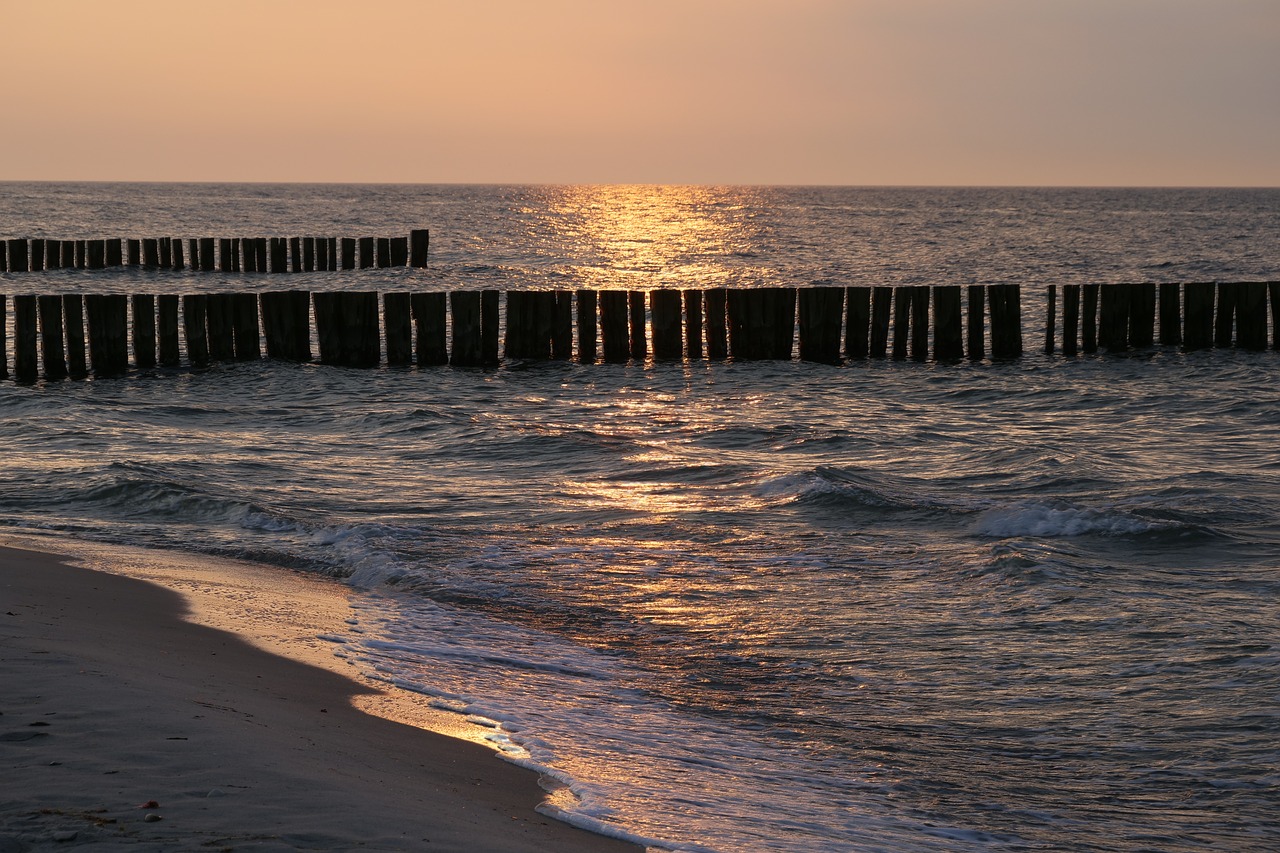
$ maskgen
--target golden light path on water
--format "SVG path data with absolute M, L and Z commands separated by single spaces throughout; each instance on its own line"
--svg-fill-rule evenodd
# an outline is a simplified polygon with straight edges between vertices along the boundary
M 752 258 L 757 250 L 759 234 L 750 203 L 739 188 L 664 186 L 573 186 L 551 188 L 546 209 L 537 211 L 536 227 L 544 229 L 551 256 L 570 265 L 577 286 L 599 288 L 650 288 L 657 287 L 712 288 L 742 282 L 742 267 L 734 271 L 717 259 L 728 256 Z M 764 283 L 767 267 L 751 265 L 747 273 Z

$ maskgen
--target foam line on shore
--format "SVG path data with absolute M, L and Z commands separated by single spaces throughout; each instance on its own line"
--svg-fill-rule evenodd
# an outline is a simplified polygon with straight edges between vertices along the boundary
M 532 774 L 496 758 L 487 749 L 362 712 L 349 699 L 375 691 L 335 671 L 296 658 L 333 656 L 308 619 L 324 622 L 343 608 L 293 611 L 314 592 L 253 596 L 223 588 L 193 598 L 135 578 L 73 566 L 49 554 L 3 548 L 0 552 L 0 639 L 6 652 L 0 658 L 0 767 L 7 784 L 0 796 L 0 843 L 41 844 L 68 838 L 158 850 L 214 844 L 224 848 L 345 850 L 572 851 L 637 850 L 635 846 L 584 832 L 535 812 L 542 798 Z M 185 609 L 204 621 L 220 606 L 229 621 L 245 620 L 259 628 L 242 636 L 182 619 Z M 277 634 L 294 653 L 286 658 L 263 650 L 274 642 L 262 634 Z M 269 626 L 252 610 L 265 604 L 280 616 Z M 193 583 L 217 584 L 216 573 Z

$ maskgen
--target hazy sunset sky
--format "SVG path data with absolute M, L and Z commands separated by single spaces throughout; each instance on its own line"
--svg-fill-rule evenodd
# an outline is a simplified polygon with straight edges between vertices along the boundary
M 0 131 L 0 179 L 210 181 L 545 182 L 999 185 L 1280 185 L 1280 0 L 456 0 L 219 0 L 215 3 L 145 0 L 3 0 L 5 43 L 0 62 L 5 91 Z

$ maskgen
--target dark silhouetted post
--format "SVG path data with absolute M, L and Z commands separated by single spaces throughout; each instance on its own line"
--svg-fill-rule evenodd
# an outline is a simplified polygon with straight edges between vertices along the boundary
M 487 367 L 499 364 L 499 330 L 500 296 L 498 290 L 488 289 L 481 292 L 481 363 Z
M 14 379 L 21 383 L 34 383 L 37 379 L 38 370 L 37 321 L 37 297 L 33 295 L 17 295 L 13 297 L 14 311 L 14 345 L 15 349 L 14 364 Z
M 288 246 L 285 238 L 278 237 L 270 238 L 269 248 L 270 256 L 270 272 L 274 274 L 285 273 L 288 271 Z
M 1063 290 L 1063 303 L 1062 340 L 1063 352 L 1065 356 L 1076 356 L 1079 351 L 1079 330 L 1081 289 L 1081 285 L 1064 285 Z
M 1083 306 L 1082 321 L 1082 352 L 1087 353 L 1095 353 L 1098 348 L 1098 317 L 1099 285 L 1084 285 L 1082 289 Z
M 392 366 L 409 365 L 412 360 L 411 298 L 409 293 L 385 293 L 383 297 L 383 313 L 386 344 L 387 364 Z
M 315 250 L 316 238 L 312 237 L 304 237 L 302 240 L 302 270 L 305 272 L 310 272 L 315 270 Z
M 156 352 L 156 331 L 155 298 L 151 295 L 133 295 L 132 300 L 133 322 L 133 344 L 135 364 L 138 368 L 146 369 L 154 367 L 157 363 Z M 158 266 L 158 255 L 156 261 Z
M 894 289 L 894 326 L 892 354 L 893 358 L 899 360 L 907 358 L 913 295 L 913 291 L 907 286 L 899 286 Z
M 450 361 L 451 365 L 466 366 L 476 366 L 481 364 L 480 292 L 455 291 L 450 294 L 450 309 L 453 335 Z
M 355 269 L 356 257 L 356 242 L 354 238 L 341 238 L 341 269 L 346 270 L 350 270 Z
M 142 241 L 142 250 L 143 264 L 146 268 L 155 269 L 160 266 L 159 247 L 159 242 L 158 238 L 144 238 Z
M 642 360 L 646 357 L 648 352 L 646 328 L 645 291 L 628 291 L 630 346 L 631 358 Z
M 681 296 L 679 290 L 657 289 L 649 293 L 652 318 L 653 351 L 656 360 L 680 360 L 683 355 L 681 316 Z
M 391 265 L 397 267 L 403 267 L 407 265 L 408 261 L 408 239 L 405 237 L 396 237 L 390 239 L 390 253 Z
M 928 361 L 929 337 L 929 314 L 931 290 L 928 286 L 916 286 L 912 295 L 912 329 L 911 356 L 914 361 Z
M 872 287 L 871 323 L 869 343 L 869 357 L 879 359 L 885 358 L 887 353 L 892 305 L 893 288 L 881 286 Z
M 815 287 L 800 289 L 798 293 L 799 355 L 802 360 L 831 363 L 838 362 L 840 355 L 840 340 L 841 328 L 844 318 L 844 289 L 837 287 Z
M 447 314 L 446 293 L 416 293 L 411 295 L 411 307 L 416 330 L 417 362 L 419 366 L 448 364 L 446 315 Z
M 727 318 L 727 290 L 723 288 L 713 288 L 705 291 L 704 295 L 705 309 L 707 354 L 710 359 L 722 360 L 728 357 Z
M 556 291 L 550 298 L 553 304 L 554 319 L 550 337 L 551 345 L 551 358 L 559 360 L 568 360 L 572 358 L 573 334 L 573 295 L 571 291 Z
M 377 238 L 376 243 L 376 266 L 380 268 L 388 268 L 392 265 L 390 255 L 390 238 Z
M 68 374 L 73 379 L 82 379 L 88 376 L 84 324 L 83 296 L 78 295 L 64 295 L 62 299 Z
M 1237 346 L 1250 350 L 1264 350 L 1266 346 L 1266 330 L 1267 322 L 1266 313 L 1267 291 L 1266 284 L 1259 282 L 1237 284 L 1237 326 L 1236 330 Z
M 1154 282 L 1128 285 L 1129 295 L 1129 312 L 1128 339 L 1131 346 L 1143 349 L 1152 347 L 1155 342 L 1156 300 L 1156 287 Z
M 1055 352 L 1056 313 L 1057 305 L 1057 285 L 1048 285 L 1046 295 L 1046 319 L 1044 352 L 1049 355 Z
M 375 263 L 374 250 L 375 241 L 373 237 L 361 237 L 359 240 L 359 268 L 363 269 L 374 267 Z
M 1176 346 L 1182 343 L 1182 331 L 1180 293 L 1180 285 L 1176 283 L 1164 283 L 1159 286 L 1159 312 L 1160 322 L 1159 339 L 1162 346 Z
M 1236 312 L 1238 286 L 1234 283 L 1224 283 L 1217 283 L 1217 305 L 1214 328 L 1214 346 L 1222 348 L 1230 347 L 1233 342 L 1233 335 Z
M 238 293 L 231 295 L 229 307 L 233 331 L 235 358 L 240 361 L 254 360 L 261 358 L 261 338 L 259 326 L 258 299 L 254 293 Z
M 139 266 L 141 262 L 141 247 L 140 240 L 136 239 L 126 239 L 126 266 Z
M 202 368 L 209 364 L 208 340 L 206 331 L 207 295 L 183 295 L 183 323 L 189 364 L 193 367 Z M 204 262 L 201 258 L 202 269 Z
M 54 381 L 65 379 L 67 372 L 64 344 L 64 335 L 62 301 L 61 296 L 39 296 L 38 301 L 39 320 L 41 337 L 41 352 L 46 379 Z
M 704 354 L 703 337 L 703 294 L 701 290 L 689 289 L 682 292 L 684 312 L 685 347 L 687 359 L 698 360 L 702 359 Z
M 166 367 L 175 367 L 179 365 L 180 359 L 179 330 L 179 296 L 170 294 L 157 296 L 158 320 L 157 324 L 159 351 L 159 365 Z M 180 241 L 175 241 L 173 245 L 180 251 L 181 247 Z
M 35 272 L 40 272 L 44 270 L 46 257 L 45 252 L 45 240 L 41 238 L 33 238 L 30 242 L 30 271 Z
M 13 272 L 29 272 L 28 242 L 24 239 L 11 239 L 7 241 L 8 251 L 8 271 Z
M 425 229 L 411 231 L 409 240 L 410 266 L 417 268 L 424 268 L 428 267 L 429 231 Z
M 846 291 L 845 343 L 844 348 L 845 355 L 851 359 L 866 359 L 868 354 L 871 305 L 871 288 L 864 286 L 850 286 Z
M 624 291 L 609 290 L 600 292 L 599 299 L 601 326 L 601 338 L 604 361 L 610 363 L 625 363 L 630 357 L 628 294 Z
M 1214 340 L 1214 305 L 1215 285 L 1211 283 L 1187 283 L 1184 288 L 1184 348 L 1190 350 L 1206 348 L 1212 345 Z
M 934 356 L 936 361 L 953 361 L 964 358 L 962 306 L 962 295 L 960 285 L 947 285 L 934 288 Z
M 577 292 L 577 313 L 578 359 L 581 363 L 590 364 L 595 363 L 598 353 L 598 295 L 596 290 L 582 289 Z

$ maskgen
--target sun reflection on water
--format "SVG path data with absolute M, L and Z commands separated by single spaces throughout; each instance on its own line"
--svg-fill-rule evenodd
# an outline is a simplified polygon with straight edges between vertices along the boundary
M 656 186 L 568 186 L 556 189 L 539 224 L 548 232 L 548 252 L 569 265 L 566 275 L 580 287 L 649 289 L 659 287 L 707 288 L 765 283 L 768 273 L 766 266 L 741 262 L 758 254 L 762 237 L 748 194 L 739 188 Z M 733 258 L 734 264 L 723 263 L 724 258 Z

